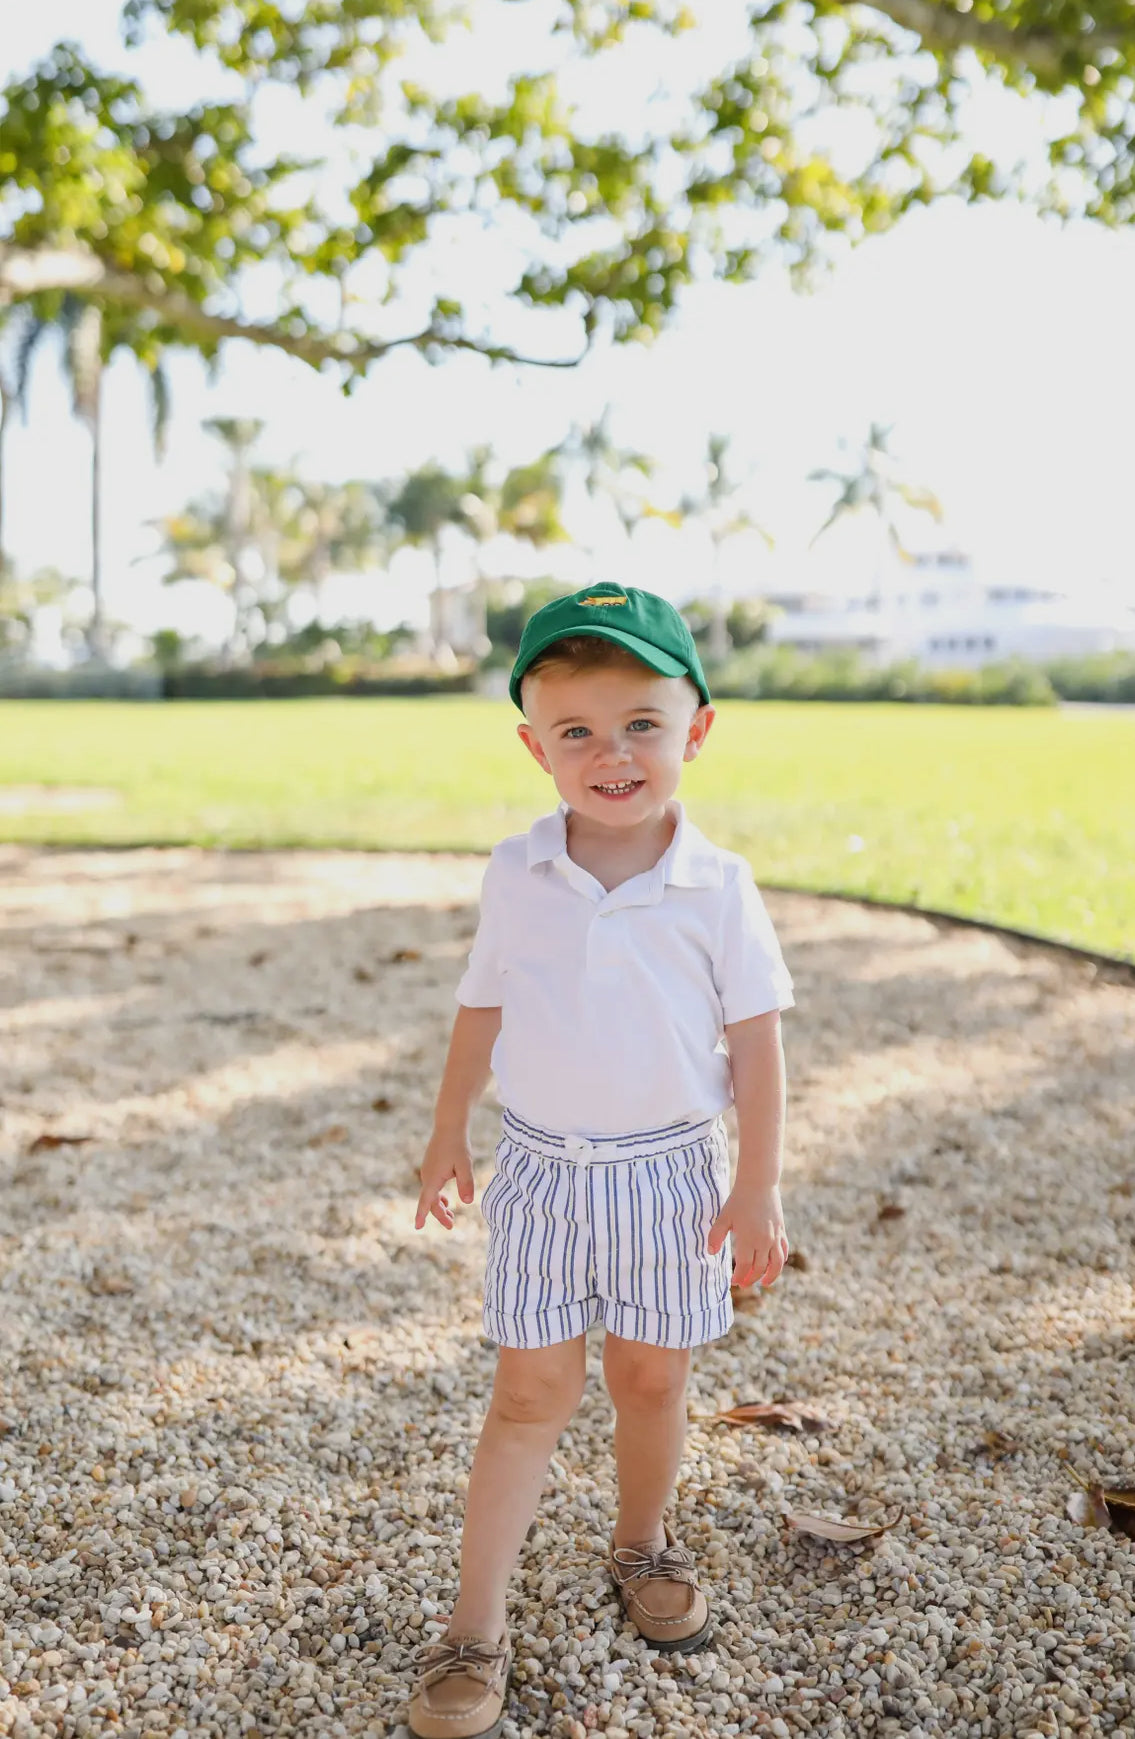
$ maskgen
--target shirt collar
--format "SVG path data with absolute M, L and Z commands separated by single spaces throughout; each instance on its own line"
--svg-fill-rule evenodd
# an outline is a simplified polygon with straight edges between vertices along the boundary
M 676 801 L 677 824 L 672 841 L 660 861 L 665 883 L 683 887 L 721 887 L 724 879 L 719 853 L 688 818 L 683 805 Z M 566 819 L 569 806 L 562 801 L 555 811 L 536 820 L 528 832 L 527 863 L 529 870 L 554 861 L 566 853 Z

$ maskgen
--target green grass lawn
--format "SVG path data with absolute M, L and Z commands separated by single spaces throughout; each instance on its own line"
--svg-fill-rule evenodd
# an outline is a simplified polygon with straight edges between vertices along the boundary
M 761 883 L 865 895 L 979 917 L 1135 959 L 1135 715 L 1032 709 L 725 702 L 701 760 L 687 769 L 682 791 L 693 818 L 717 841 L 748 856 Z M 554 789 L 513 735 L 518 715 L 506 702 L 449 697 L 429 700 L 339 699 L 238 703 L 0 702 L 0 785 L 98 785 L 122 794 L 116 807 L 64 813 L 0 811 L 0 840 L 114 845 L 177 842 L 236 847 L 324 846 L 483 851 L 556 803 Z

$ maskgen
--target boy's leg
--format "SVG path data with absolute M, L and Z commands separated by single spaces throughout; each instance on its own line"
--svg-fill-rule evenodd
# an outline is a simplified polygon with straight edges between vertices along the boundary
M 603 1351 L 604 1375 L 616 1412 L 615 1447 L 620 1504 L 615 1530 L 615 1545 L 664 1544 L 663 1516 L 673 1490 L 684 1445 L 687 1424 L 686 1387 L 691 1358 L 690 1349 L 672 1349 L 628 1341 L 608 1331 Z
M 507 1585 L 538 1502 L 549 1459 L 561 1433 L 573 1415 L 582 1395 L 586 1371 L 585 1341 L 583 1335 L 546 1348 L 520 1349 L 500 1348 L 492 1398 L 476 1450 L 467 1493 L 462 1539 L 459 1596 L 449 1621 L 448 1635 L 470 1633 L 498 1640 L 505 1631 Z
M 620 1506 L 614 1532 L 614 1545 L 660 1550 L 666 1544 L 662 1518 L 673 1493 L 687 1430 L 686 1389 L 691 1350 L 664 1348 L 626 1340 L 608 1331 L 604 1346 L 604 1376 L 616 1411 L 615 1452 Z M 688 1594 L 683 1585 L 660 1583 L 651 1596 L 656 1610 L 663 1613 L 668 1605 L 677 1613 L 684 1610 Z

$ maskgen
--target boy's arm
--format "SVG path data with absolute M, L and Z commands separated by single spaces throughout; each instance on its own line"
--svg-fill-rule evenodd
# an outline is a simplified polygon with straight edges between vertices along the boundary
M 448 1230 L 455 1224 L 447 1196 L 441 1193 L 451 1178 L 456 1179 L 461 1200 L 468 1205 L 475 1198 L 468 1134 L 470 1117 L 491 1075 L 491 1053 L 501 1027 L 502 1008 L 460 1005 L 455 1020 L 435 1109 L 433 1130 L 419 1174 L 422 1184 L 415 1217 L 415 1229 L 421 1229 L 430 1213 Z
M 710 1253 L 717 1253 L 730 1231 L 733 1236 L 733 1284 L 742 1288 L 757 1280 L 770 1287 L 780 1275 L 789 1250 L 779 1193 L 786 1108 L 786 1080 L 779 1009 L 724 1026 L 730 1056 L 739 1139 L 738 1166 L 733 1188 L 710 1231 L 708 1245 Z
M 786 1110 L 786 1076 L 779 1009 L 724 1027 L 730 1057 L 739 1140 L 736 1188 L 766 1190 L 778 1187 L 781 1174 Z

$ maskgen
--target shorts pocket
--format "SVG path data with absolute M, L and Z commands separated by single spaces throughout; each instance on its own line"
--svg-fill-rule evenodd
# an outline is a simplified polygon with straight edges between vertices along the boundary
M 727 1134 L 723 1128 L 718 1128 L 711 1139 L 711 1158 L 708 1170 L 714 1204 L 713 1213 L 716 1218 L 729 1194 L 731 1185 L 729 1144 Z
M 508 1154 L 502 1155 L 502 1149 L 505 1145 L 503 1141 L 498 1144 L 495 1156 L 495 1170 L 482 1191 L 480 1206 L 481 1213 L 486 1222 L 491 1224 L 491 1217 L 489 1209 L 490 1199 L 495 1200 L 498 1184 L 504 1180 L 508 1161 Z

